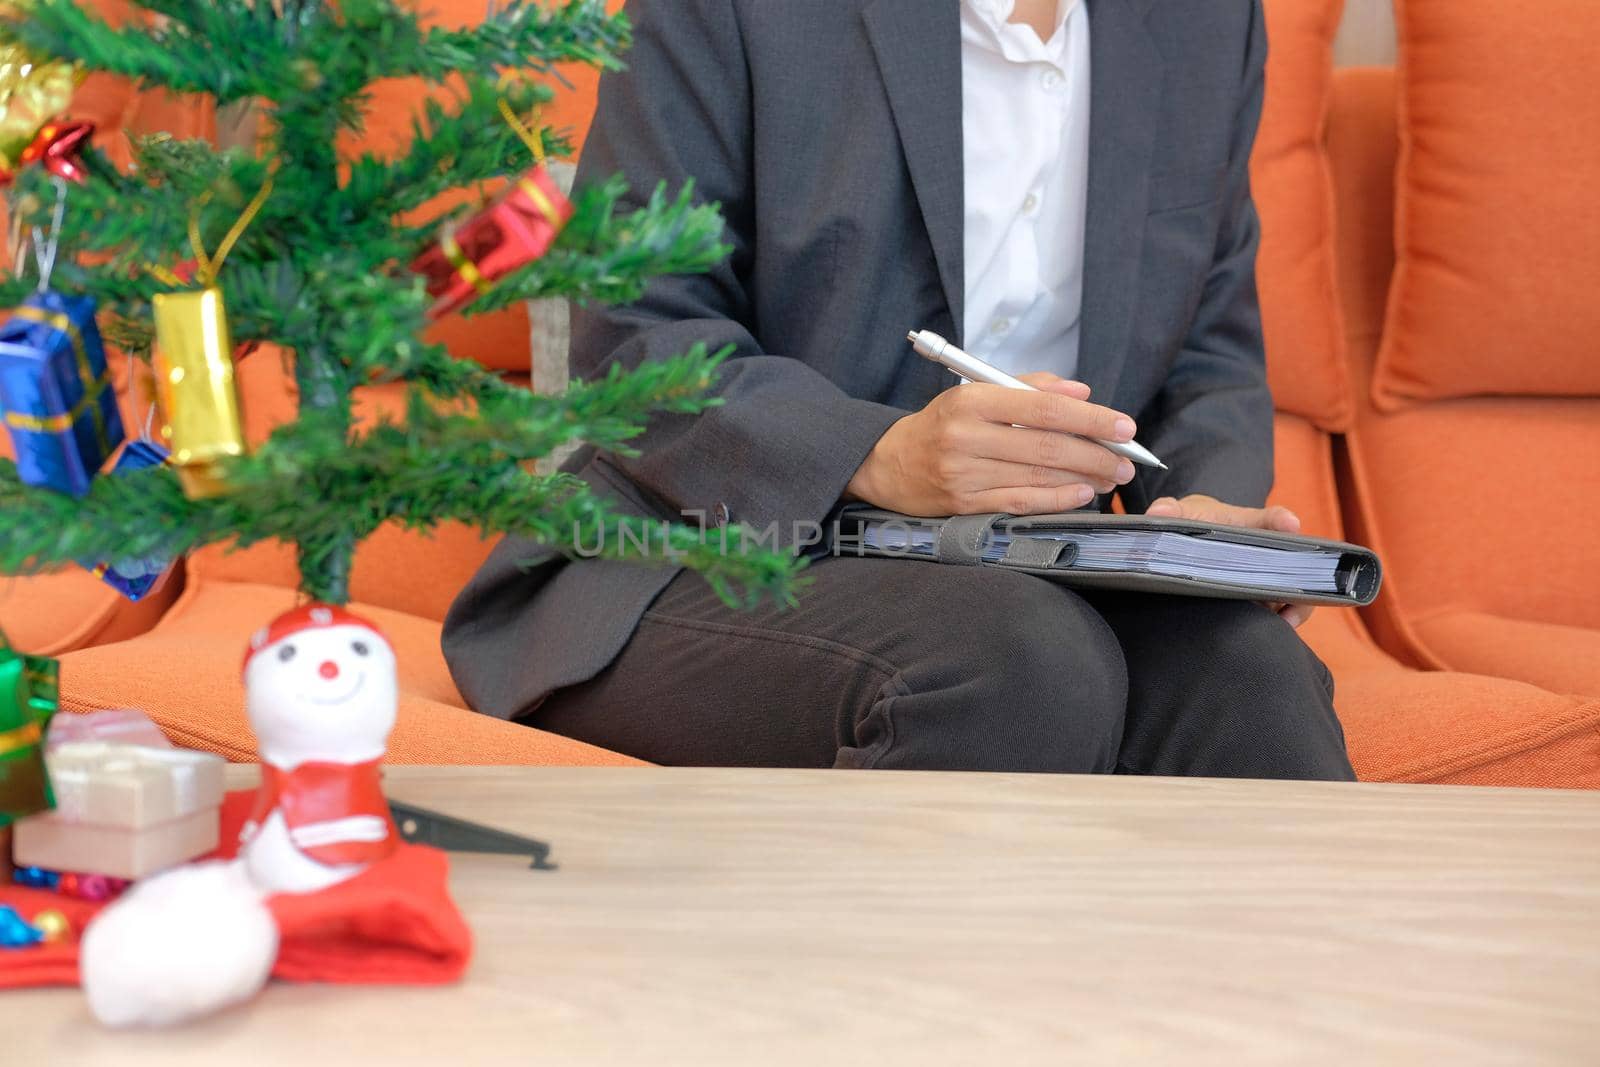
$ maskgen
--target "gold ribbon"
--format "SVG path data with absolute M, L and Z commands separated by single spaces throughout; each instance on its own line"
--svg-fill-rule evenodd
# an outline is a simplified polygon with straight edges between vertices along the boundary
M 455 239 L 453 232 L 447 232 L 440 239 L 440 248 L 446 258 L 454 268 L 457 274 L 480 294 L 487 294 L 492 290 L 492 286 L 484 277 L 476 265 L 468 258 Z
M 195 284 L 202 288 L 213 285 L 226 257 L 264 205 L 273 188 L 273 176 L 269 174 L 258 191 L 241 213 L 220 242 L 214 255 L 206 255 L 200 228 L 200 212 L 211 199 L 210 191 L 201 195 L 192 209 L 188 223 L 188 235 L 197 266 L 193 278 Z M 172 270 L 159 264 L 147 264 L 144 269 L 163 284 L 178 288 L 189 285 Z
M 92 412 L 96 440 L 103 453 L 110 449 L 104 416 L 98 404 L 101 394 L 111 385 L 109 368 L 99 377 L 92 371 L 83 339 L 76 326 L 67 315 L 24 304 L 14 310 L 13 317 L 43 325 L 67 336 L 76 358 L 80 379 L 84 384 L 84 394 L 70 411 L 52 416 L 34 416 L 12 411 L 6 412 L 6 423 L 13 427 L 37 433 L 59 433 L 69 431 L 86 410 Z
M 553 227 L 560 227 L 562 223 L 560 213 L 556 207 L 532 179 L 525 176 L 518 180 L 516 187 L 532 200 L 539 211 Z
M 510 128 L 518 135 L 533 156 L 536 163 L 542 166 L 546 160 L 546 155 L 540 135 L 520 120 L 506 100 L 502 97 L 498 103 L 499 110 Z M 533 122 L 538 123 L 538 109 L 534 113 Z
M 38 745 L 44 735 L 40 722 L 34 721 L 4 732 L 0 732 L 0 757 Z
M 256 194 L 241 213 L 219 244 L 215 256 L 208 256 L 204 249 L 202 236 L 199 227 L 199 213 L 211 197 L 209 192 L 200 197 L 190 215 L 188 233 L 197 266 L 195 277 L 201 288 L 213 286 L 225 259 L 250 223 L 258 213 L 270 195 L 273 185 L 273 176 L 269 174 Z

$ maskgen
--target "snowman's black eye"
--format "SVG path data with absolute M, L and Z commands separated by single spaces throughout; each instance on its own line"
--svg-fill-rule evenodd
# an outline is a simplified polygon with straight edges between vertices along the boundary
M 278 657 L 280 661 L 286 663 L 292 660 L 295 656 L 297 651 L 294 645 L 290 644 L 285 644 L 280 649 L 278 653 Z
M 357 640 L 352 642 L 351 646 L 354 652 L 359 656 L 367 656 L 369 652 L 369 647 L 365 642 Z

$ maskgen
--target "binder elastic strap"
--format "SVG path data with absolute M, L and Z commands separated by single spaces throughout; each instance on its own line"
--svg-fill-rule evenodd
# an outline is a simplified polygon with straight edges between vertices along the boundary
M 1066 540 L 1028 536 L 1024 535 L 1014 535 L 1003 557 L 999 562 L 1003 566 L 1027 569 L 1052 569 L 1070 566 L 1075 560 L 1079 549 L 1078 543 Z
M 946 520 L 940 527 L 935 546 L 935 558 L 941 563 L 958 565 L 975 566 L 982 563 L 982 550 L 988 533 L 994 522 L 1003 516 L 996 514 L 954 516 Z

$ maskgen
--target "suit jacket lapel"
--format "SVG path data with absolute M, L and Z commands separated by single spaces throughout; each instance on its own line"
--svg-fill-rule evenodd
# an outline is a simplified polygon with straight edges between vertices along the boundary
M 1079 378 L 1092 386 L 1100 403 L 1112 403 L 1130 339 L 1133 316 L 1137 309 L 1141 254 L 1148 202 L 1149 170 L 1162 91 L 1163 59 L 1144 23 L 1151 0 L 1089 0 L 1091 23 L 1091 108 L 1087 215 Z
M 961 340 L 965 286 L 963 256 L 964 200 L 960 28 L 957 2 L 929 3 L 925 0 L 870 0 L 864 12 L 868 36 L 875 53 L 922 214 L 931 241 L 940 282 L 954 321 L 956 344 Z

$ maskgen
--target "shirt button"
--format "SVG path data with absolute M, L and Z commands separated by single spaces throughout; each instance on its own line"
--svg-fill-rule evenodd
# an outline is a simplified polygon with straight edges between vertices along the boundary
M 1064 79 L 1062 74 L 1057 70 L 1051 69 L 1044 72 L 1041 78 L 1041 83 L 1046 90 L 1055 91 L 1063 84 Z
M 1003 336 L 1009 332 L 1012 326 L 1012 321 L 1007 318 L 1002 318 L 994 321 L 990 327 L 990 333 L 995 336 Z
M 1033 214 L 1037 209 L 1039 205 L 1039 199 L 1037 195 L 1030 193 L 1025 198 L 1022 205 L 1022 212 L 1027 215 Z
M 712 510 L 712 518 L 716 527 L 721 528 L 726 528 L 729 524 L 731 520 L 730 510 L 725 502 L 717 502 Z

